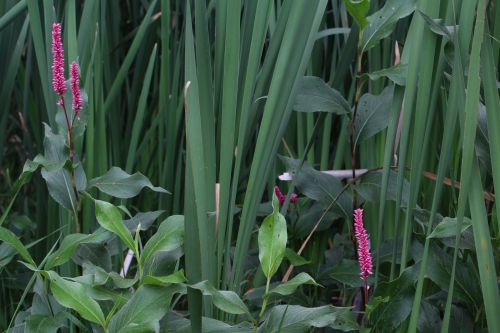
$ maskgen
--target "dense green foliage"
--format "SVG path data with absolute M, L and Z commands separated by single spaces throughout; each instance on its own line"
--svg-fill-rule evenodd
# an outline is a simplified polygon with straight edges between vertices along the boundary
M 0 330 L 14 332 L 386 332 L 499 332 L 500 208 L 495 199 L 500 182 L 500 111 L 499 84 L 500 46 L 500 0 L 148 0 L 140 1 L 56 0 L 0 0 L 0 106 Z M 61 22 L 67 78 L 71 61 L 79 63 L 84 107 L 78 116 L 71 111 L 72 88 L 59 96 L 52 90 L 52 29 L 55 22 Z M 362 223 L 369 235 L 373 265 L 363 257 L 366 279 L 360 278 L 359 248 Z M 365 219 L 354 233 L 353 211 L 362 206 Z

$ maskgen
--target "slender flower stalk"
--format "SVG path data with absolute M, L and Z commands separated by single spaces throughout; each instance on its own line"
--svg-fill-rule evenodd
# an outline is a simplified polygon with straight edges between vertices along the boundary
M 61 39 L 61 27 L 60 23 L 54 23 L 52 29 L 52 51 L 53 55 L 52 76 L 52 82 L 53 88 L 57 95 L 61 96 L 61 100 L 57 103 L 61 104 L 66 88 L 64 73 L 64 56 L 63 45 Z
M 286 200 L 286 195 L 281 192 L 278 186 L 275 186 L 274 189 L 276 195 L 279 201 L 281 207 L 282 204 L 283 205 Z M 296 193 L 292 193 L 290 197 L 290 203 L 296 203 L 298 196 Z
M 80 111 L 83 107 L 83 103 L 79 86 L 79 68 L 78 64 L 74 61 L 73 61 L 70 66 L 70 77 L 71 81 L 72 99 L 72 108 L 75 114 L 75 117 L 80 117 Z
M 365 303 L 369 302 L 368 301 L 368 277 L 373 274 L 372 269 L 372 258 L 370 252 L 370 244 L 368 236 L 363 224 L 363 209 L 359 208 L 354 211 L 354 227 L 355 235 L 357 243 L 357 250 L 358 258 L 360 269 L 360 276 L 364 283 L 365 299 Z

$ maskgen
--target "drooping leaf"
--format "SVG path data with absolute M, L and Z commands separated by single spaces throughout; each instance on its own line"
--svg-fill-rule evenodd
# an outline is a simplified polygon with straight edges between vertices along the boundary
M 286 221 L 283 215 L 279 211 L 280 205 L 276 196 L 276 194 L 273 194 L 273 213 L 265 218 L 259 230 L 258 236 L 259 254 L 259 258 L 264 275 L 269 278 L 275 274 L 279 267 L 283 259 L 285 253 L 287 240 L 287 230 Z
M 80 314 L 83 318 L 103 326 L 105 323 L 104 315 L 98 303 L 86 294 L 84 286 L 80 283 L 73 281 L 69 281 L 62 278 L 54 271 L 49 271 L 45 273 L 51 281 L 51 289 L 55 298 L 61 305 L 74 310 Z
M 1 227 L 0 228 L 0 240 L 1 240 L 13 247 L 22 258 L 30 264 L 34 266 L 36 266 L 36 265 L 33 259 L 29 253 L 27 249 L 21 242 L 13 232 L 8 229 Z
M 381 78 L 385 77 L 392 81 L 396 84 L 402 86 L 406 85 L 406 81 L 408 66 L 407 64 L 399 64 L 392 67 L 387 68 L 366 74 L 367 77 L 372 80 L 377 80 Z
M 384 300 L 377 302 L 375 307 L 371 310 L 370 317 L 370 321 L 373 325 L 373 327 L 379 329 L 384 332 L 388 332 L 392 331 L 400 325 L 410 314 L 412 306 L 414 291 L 413 287 L 418 277 L 420 266 L 420 262 L 405 269 L 399 277 L 389 282 L 383 282 L 376 288 L 372 299 Z
M 135 248 L 134 242 L 130 233 L 123 223 L 120 211 L 117 207 L 107 202 L 99 200 L 95 200 L 95 208 L 96 218 L 98 222 L 103 228 L 112 232 L 116 234 L 125 244 L 130 250 Z
M 160 187 L 153 186 L 150 180 L 142 174 L 138 172 L 131 175 L 120 168 L 116 167 L 112 167 L 108 172 L 101 176 L 93 179 L 88 183 L 88 187 L 96 187 L 101 191 L 109 195 L 119 198 L 125 199 L 134 197 L 145 187 L 146 187 L 156 192 L 163 193 L 169 193 L 168 191 Z
M 418 14 L 422 16 L 428 25 L 431 30 L 432 31 L 438 35 L 445 37 L 447 41 L 453 41 L 454 39 L 454 34 L 457 30 L 458 26 L 445 26 L 443 23 L 442 19 L 433 19 L 431 18 L 426 14 L 419 10 Z
M 130 278 L 125 278 L 121 276 L 117 273 L 112 271 L 111 272 L 107 272 L 100 267 L 95 267 L 94 280 L 94 285 L 105 285 L 108 281 L 112 281 L 113 285 L 117 288 L 122 289 L 126 289 L 131 287 L 137 282 L 137 278 L 128 279 Z
M 251 315 L 247 307 L 236 293 L 232 291 L 223 291 L 215 289 L 208 281 L 203 281 L 188 287 L 199 290 L 205 295 L 212 296 L 213 303 L 216 307 L 225 312 L 232 314 L 246 314 Z
M 47 270 L 60 265 L 68 261 L 75 252 L 78 246 L 83 243 L 93 243 L 101 241 L 107 238 L 110 234 L 101 229 L 100 230 L 88 235 L 84 234 L 71 234 L 66 236 L 61 243 L 58 249 L 48 257 L 45 267 Z
M 264 322 L 258 329 L 258 333 L 273 333 L 284 332 L 297 333 L 308 332 L 311 327 L 320 328 L 330 326 L 338 329 L 347 331 L 355 329 L 358 329 L 356 322 L 351 319 L 350 308 L 340 308 L 329 305 L 315 308 L 308 308 L 296 305 L 277 305 L 270 310 Z
M 363 198 L 368 201 L 375 202 L 379 202 L 380 198 L 380 192 L 382 181 L 382 176 L 383 176 L 381 172 L 371 172 L 367 174 L 362 176 L 360 182 L 356 187 L 358 194 Z M 389 178 L 387 188 L 387 200 L 396 201 L 397 195 L 397 183 L 398 173 L 393 170 L 389 170 Z M 403 181 L 401 204 L 405 208 L 408 204 L 410 189 L 410 184 L 405 178 Z
M 330 270 L 329 271 L 329 276 L 334 279 L 342 283 L 351 287 L 360 287 L 364 285 L 364 283 L 360 277 L 360 272 L 359 263 L 355 260 L 343 259 L 341 262 Z M 369 276 L 369 283 L 371 283 L 373 278 Z
M 294 293 L 298 287 L 304 284 L 308 284 L 312 285 L 319 286 L 313 278 L 309 274 L 302 272 L 290 280 L 286 282 L 280 284 L 276 287 L 269 291 L 269 294 L 274 293 L 282 295 L 290 295 Z
M 57 332 L 58 329 L 66 326 L 65 319 L 62 315 L 65 314 L 60 312 L 55 316 L 31 315 L 26 319 L 24 332 L 27 333 L 50 332 Z
M 441 322 L 441 317 L 439 309 L 428 302 L 422 301 L 420 309 L 420 313 L 417 326 L 419 332 L 437 333 L 440 332 Z
M 143 282 L 144 284 L 157 285 L 163 285 L 175 283 L 184 283 L 186 280 L 186 278 L 182 269 L 172 274 L 165 276 L 153 276 L 149 275 L 144 277 Z
M 147 243 L 144 248 L 141 256 L 141 260 L 143 264 L 149 261 L 155 253 L 163 251 L 171 251 L 181 246 L 182 246 L 184 238 L 184 216 L 180 215 L 174 215 L 169 217 L 161 223 L 159 228 Z
M 427 238 L 441 238 L 452 237 L 456 236 L 457 232 L 457 218 L 444 217 L 442 221 L 437 225 L 432 232 Z M 464 217 L 462 224 L 462 228 L 461 233 L 462 233 L 470 227 L 472 222 L 469 218 Z
M 160 209 L 159 211 L 155 211 L 140 213 L 138 213 L 131 218 L 123 221 L 128 230 L 132 233 L 135 233 L 138 226 L 140 225 L 142 231 L 148 230 L 149 228 L 164 211 Z
M 362 31 L 367 26 L 368 22 L 366 16 L 369 10 L 370 6 L 370 0 L 343 0 L 344 5 L 349 13 L 353 18 Z
M 116 333 L 123 332 L 126 330 L 132 329 L 141 325 L 158 322 L 167 312 L 172 298 L 175 293 L 179 293 L 182 289 L 179 285 L 172 285 L 165 287 L 146 285 L 142 285 L 137 290 L 124 306 L 112 317 L 109 323 L 109 333 Z
M 341 115 L 350 113 L 350 106 L 341 94 L 336 90 L 327 85 L 323 80 L 317 77 L 309 76 L 304 76 L 299 83 L 293 109 L 300 112 L 327 112 Z
M 373 136 L 387 127 L 389 119 L 393 93 L 393 86 L 389 86 L 384 89 L 380 95 L 374 95 L 367 93 L 361 96 L 359 103 L 354 126 L 354 142 L 356 146 L 359 142 L 367 139 Z
M 333 176 L 316 170 L 307 163 L 303 164 L 299 172 L 300 161 L 286 157 L 280 156 L 280 158 L 285 164 L 289 173 L 295 181 L 295 185 L 299 189 L 301 193 L 314 200 L 319 202 L 324 208 L 329 207 L 334 200 L 337 199 L 331 210 L 336 216 L 343 216 L 347 218 L 351 216 L 352 202 L 349 193 L 345 192 L 341 193 L 343 186 L 339 180 Z
M 240 323 L 233 325 L 228 324 L 222 321 L 217 320 L 212 318 L 204 317 L 202 319 L 203 326 L 202 333 L 250 333 L 253 331 L 253 327 L 251 323 L 247 322 Z
M 365 52 L 377 44 L 382 39 L 390 35 L 392 32 L 398 20 L 412 14 L 415 9 L 416 4 L 416 0 L 388 0 L 380 10 L 367 17 L 368 24 L 362 33 L 362 50 Z

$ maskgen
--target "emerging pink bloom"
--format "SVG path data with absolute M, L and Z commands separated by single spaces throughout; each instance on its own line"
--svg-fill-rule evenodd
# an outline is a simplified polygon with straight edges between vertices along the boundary
M 363 211 L 360 207 L 354 211 L 354 228 L 355 234 L 357 241 L 357 245 L 358 259 L 360 267 L 360 277 L 366 282 L 369 275 L 372 275 L 372 258 L 370 252 L 370 246 L 369 239 L 363 224 Z
M 275 193 L 280 203 L 280 205 L 283 205 L 286 200 L 286 195 L 282 194 L 282 193 L 277 185 L 274 187 Z M 292 193 L 290 197 L 290 203 L 296 203 L 298 196 L 296 193 Z
M 73 61 L 70 66 L 71 90 L 72 88 L 72 109 L 74 110 L 75 114 L 75 115 L 79 117 L 79 112 L 82 108 L 83 107 L 83 103 L 79 86 L 79 68 L 78 64 L 74 61 Z
M 61 39 L 61 25 L 58 23 L 54 23 L 52 33 L 52 51 L 53 55 L 52 76 L 52 83 L 55 93 L 62 97 L 66 89 L 64 73 L 64 64 L 63 45 Z

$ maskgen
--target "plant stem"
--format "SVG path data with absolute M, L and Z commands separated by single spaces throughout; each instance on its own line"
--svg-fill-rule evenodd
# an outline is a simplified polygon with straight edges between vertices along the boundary
M 265 292 L 263 298 L 263 302 L 262 307 L 257 320 L 254 325 L 254 332 L 257 332 L 258 325 L 266 309 L 268 303 L 269 293 L 268 295 L 269 290 L 271 277 L 270 276 L 267 278 Z
M 73 151 L 72 130 L 74 125 L 74 121 L 75 117 L 74 116 L 72 120 L 70 125 L 70 123 L 67 111 L 65 104 L 64 96 L 60 95 L 61 99 L 60 99 L 59 103 L 63 109 L 65 117 L 67 127 L 69 150 L 69 158 L 72 165 L 71 167 L 72 169 L 70 175 L 73 188 L 78 203 L 78 191 L 76 187 L 76 183 L 75 178 L 73 167 Z M 81 229 L 80 227 L 80 223 L 78 215 L 78 211 L 74 210 L 75 224 L 76 233 L 79 233 Z

